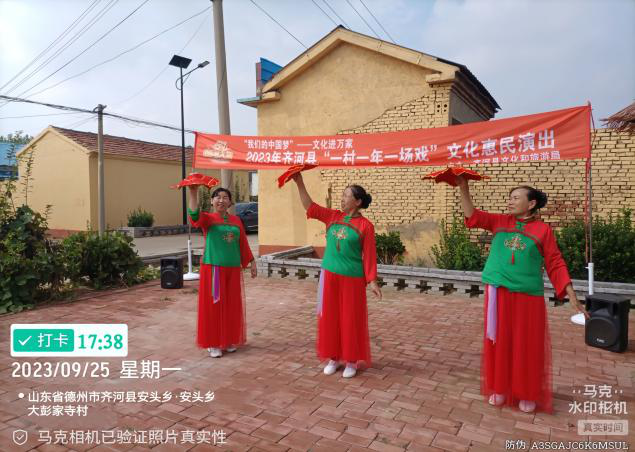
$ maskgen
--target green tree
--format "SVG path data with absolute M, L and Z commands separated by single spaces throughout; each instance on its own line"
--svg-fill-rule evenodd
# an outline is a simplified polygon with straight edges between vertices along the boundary
M 611 215 L 607 218 L 595 217 L 593 221 L 593 260 L 595 264 L 595 280 L 601 281 L 631 283 L 635 283 L 635 224 L 633 223 L 631 210 L 625 208 L 616 216 Z M 586 279 L 588 275 L 586 267 L 586 246 L 585 223 L 581 220 L 576 220 L 566 225 L 556 234 L 557 242 L 572 278 L 581 279 Z
M 405 253 L 406 249 L 401 240 L 399 231 L 392 231 L 385 234 L 375 234 L 376 246 L 378 263 L 382 264 L 395 265 L 403 263 L 403 254 Z
M 21 129 L 13 133 L 10 133 L 6 136 L 0 134 L 0 141 L 9 142 L 18 145 L 22 144 L 26 144 L 34 138 L 28 134 L 25 134 Z
M 450 224 L 441 220 L 440 237 L 440 241 L 438 245 L 432 246 L 431 250 L 434 263 L 438 268 L 455 270 L 476 271 L 482 271 L 485 262 L 485 258 L 482 246 L 476 244 L 470 241 L 469 233 L 461 217 L 455 216 Z

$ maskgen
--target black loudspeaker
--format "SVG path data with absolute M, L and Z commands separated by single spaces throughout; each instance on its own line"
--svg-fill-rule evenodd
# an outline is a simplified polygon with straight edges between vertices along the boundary
M 602 348 L 614 352 L 623 352 L 627 349 L 628 343 L 628 317 L 630 306 L 630 300 L 622 296 L 611 294 L 595 294 L 586 296 L 586 308 L 590 315 L 590 319 L 585 322 L 585 341 L 587 345 Z
M 174 257 L 161 258 L 161 287 L 165 289 L 177 289 L 183 287 L 183 262 L 182 258 Z

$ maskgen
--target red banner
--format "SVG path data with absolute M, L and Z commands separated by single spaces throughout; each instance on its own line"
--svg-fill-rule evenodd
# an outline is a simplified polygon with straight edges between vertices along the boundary
M 322 136 L 239 136 L 196 133 L 193 168 L 262 169 L 280 169 L 299 164 L 316 164 L 322 167 L 346 168 L 382 166 L 465 165 L 470 163 L 497 164 L 550 161 L 586 158 L 590 155 L 590 106 L 583 106 L 550 112 L 439 128 L 431 128 L 395 132 Z

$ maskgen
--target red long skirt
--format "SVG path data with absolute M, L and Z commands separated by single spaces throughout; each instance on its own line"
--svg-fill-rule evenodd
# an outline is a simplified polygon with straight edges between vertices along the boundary
M 204 348 L 214 347 L 223 349 L 244 344 L 246 340 L 246 333 L 244 287 L 241 267 L 217 267 L 220 271 L 220 300 L 214 303 L 212 297 L 212 266 L 207 264 L 201 264 L 198 304 L 197 341 L 198 346 Z
M 546 309 L 544 297 L 528 295 L 523 293 L 512 292 L 500 286 L 497 293 L 497 301 L 498 329 L 495 343 L 486 337 L 487 321 L 488 293 L 485 294 L 485 324 L 481 371 L 481 393 L 488 397 L 493 393 L 505 395 L 505 404 L 516 408 L 520 400 L 535 401 L 537 411 L 552 412 L 551 355 L 551 350 Z
M 371 366 L 370 340 L 369 342 L 366 285 L 365 277 L 350 277 L 335 274 L 322 269 L 324 276 L 323 297 L 321 314 L 318 314 L 317 355 L 322 360 L 331 359 L 348 362 L 356 363 L 358 367 Z

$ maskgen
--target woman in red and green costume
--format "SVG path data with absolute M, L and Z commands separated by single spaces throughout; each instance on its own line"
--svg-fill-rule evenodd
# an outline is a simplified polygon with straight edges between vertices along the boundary
M 211 357 L 217 358 L 222 356 L 223 351 L 234 352 L 237 346 L 244 344 L 246 340 L 245 299 L 242 270 L 251 264 L 251 277 L 257 277 L 256 264 L 248 243 L 241 220 L 236 216 L 227 214 L 232 202 L 231 193 L 227 189 L 218 188 L 211 194 L 211 201 L 214 213 L 198 212 L 198 186 L 190 186 L 188 211 L 191 224 L 202 229 L 205 240 L 205 248 L 200 267 L 200 281 L 198 299 L 197 345 L 209 351 Z
M 357 185 L 351 185 L 344 190 L 341 201 L 341 210 L 328 209 L 313 202 L 306 189 L 301 174 L 299 173 L 294 176 L 303 206 L 307 211 L 307 218 L 321 220 L 326 226 L 326 248 L 322 263 L 318 293 L 318 330 L 316 347 L 318 356 L 321 360 L 329 360 L 324 369 L 326 376 L 335 373 L 342 362 L 347 363 L 343 373 L 344 378 L 354 377 L 358 366 L 371 366 L 366 290 L 367 283 L 376 296 L 381 300 L 381 292 L 377 282 L 377 264 L 374 226 L 370 221 L 361 215 L 360 210 L 368 207 L 372 199 L 363 188 Z
M 496 406 L 505 404 L 518 407 L 526 413 L 536 410 L 552 412 L 551 371 L 551 351 L 545 303 L 543 273 L 545 269 L 559 300 L 566 295 L 575 309 L 586 314 L 573 289 L 567 267 L 558 248 L 552 229 L 536 217 L 538 210 L 546 205 L 547 197 L 544 193 L 529 186 L 521 186 L 511 190 L 508 203 L 509 214 L 494 214 L 474 209 L 467 180 L 459 176 L 461 203 L 467 227 L 485 229 L 493 233 L 490 253 L 481 278 L 486 285 L 484 335 L 481 372 L 481 392 L 489 398 L 489 403 Z

